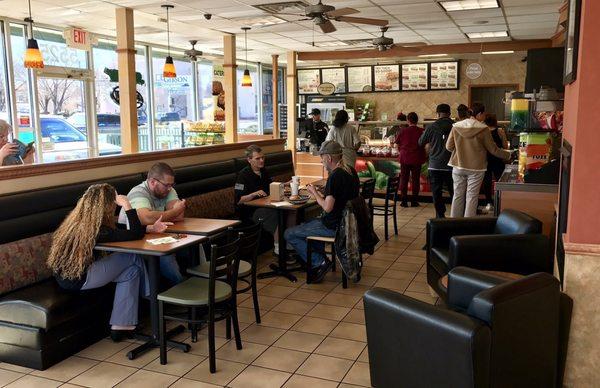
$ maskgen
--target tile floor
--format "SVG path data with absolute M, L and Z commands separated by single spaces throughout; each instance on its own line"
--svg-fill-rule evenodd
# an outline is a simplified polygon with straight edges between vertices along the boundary
M 305 387 L 317 388 L 340 387 L 370 387 L 368 356 L 362 298 L 363 293 L 371 287 L 388 288 L 429 303 L 436 301 L 428 292 L 424 263 L 426 254 L 421 249 L 425 239 L 425 222 L 435 214 L 432 205 L 417 208 L 398 208 L 399 235 L 385 242 L 383 238 L 383 220 L 378 216 L 375 221 L 376 229 L 382 240 L 374 254 L 365 258 L 362 279 L 357 285 L 350 282 L 347 289 L 342 289 L 340 272 L 330 273 L 322 284 L 307 285 L 301 273 L 296 284 L 281 278 L 259 281 L 259 299 L 263 323 L 255 325 L 251 295 L 242 295 L 239 301 L 239 312 L 243 350 L 236 350 L 234 341 L 226 341 L 223 324 L 217 327 L 217 373 L 211 374 L 208 367 L 208 343 L 203 331 L 189 353 L 173 350 L 168 351 L 168 365 L 160 366 L 157 349 L 131 361 L 126 358 L 127 349 L 136 346 L 131 342 L 113 343 L 108 339 L 104 339 L 45 371 L 37 371 L 0 362 L 0 386 L 12 387 L 145 387 L 205 388 L 223 386 L 236 388 Z M 260 266 L 266 266 L 273 260 L 269 253 L 260 257 Z M 180 334 L 178 340 L 190 342 L 189 332 Z

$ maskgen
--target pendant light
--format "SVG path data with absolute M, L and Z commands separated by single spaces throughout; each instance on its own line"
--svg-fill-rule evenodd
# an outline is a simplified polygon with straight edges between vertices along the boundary
M 168 49 L 168 55 L 166 58 L 165 63 L 163 69 L 163 78 L 176 78 L 176 71 L 173 60 L 170 53 L 170 27 L 169 10 L 175 7 L 169 4 L 165 4 L 160 7 L 166 9 L 167 15 L 167 27 Z
M 252 81 L 249 70 L 248 69 L 248 62 L 247 55 L 248 51 L 247 40 L 247 31 L 250 30 L 250 27 L 242 27 L 243 32 L 244 30 L 245 38 L 245 69 L 243 74 L 241 86 L 244 87 L 252 87 Z
M 29 10 L 29 17 L 24 20 L 30 24 L 30 37 L 28 40 L 27 47 L 24 58 L 24 68 L 35 68 L 39 69 L 44 68 L 44 64 L 42 55 L 37 42 L 33 37 L 33 21 L 31 11 L 31 0 L 28 0 Z

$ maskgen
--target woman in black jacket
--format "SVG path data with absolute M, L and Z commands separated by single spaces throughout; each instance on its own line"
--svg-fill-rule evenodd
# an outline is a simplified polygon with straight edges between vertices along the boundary
M 138 302 L 141 283 L 146 294 L 148 289 L 146 281 L 144 261 L 139 255 L 124 253 L 113 253 L 103 256 L 93 248 L 98 243 L 137 240 L 142 239 L 147 231 L 160 233 L 166 229 L 168 223 L 164 223 L 159 219 L 155 224 L 146 227 L 142 226 L 135 210 L 131 206 L 126 196 L 117 194 L 114 188 L 108 184 L 97 184 L 89 187 L 79 200 L 76 206 L 53 235 L 52 244 L 47 262 L 60 286 L 69 290 L 87 290 L 102 287 L 111 282 L 116 282 L 116 287 L 111 318 L 111 338 L 118 342 L 126 336 L 131 337 L 138 322 Z M 130 229 L 125 229 L 116 224 L 115 210 L 117 205 L 123 207 L 128 218 Z
M 486 203 L 492 205 L 493 197 L 493 180 L 498 181 L 500 178 L 505 168 L 505 161 L 495 156 L 488 153 L 487 160 L 487 170 L 484 177 L 483 187 L 486 198 Z M 494 141 L 499 148 L 508 149 L 508 141 L 505 133 L 503 129 L 498 127 L 496 115 L 492 114 L 487 114 L 485 118 L 484 122 L 488 127 Z

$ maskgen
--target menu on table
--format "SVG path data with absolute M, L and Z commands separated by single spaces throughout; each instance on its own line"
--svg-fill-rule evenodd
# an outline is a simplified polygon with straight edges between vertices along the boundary
M 298 88 L 299 94 L 318 94 L 318 87 L 320 83 L 320 69 L 299 69 L 297 72 L 297 76 Z
M 430 79 L 431 89 L 458 89 L 458 62 L 441 62 L 437 63 L 430 63 Z
M 422 63 L 418 64 L 402 64 L 402 91 L 419 90 L 427 90 L 429 85 L 428 84 L 428 63 Z
M 347 71 L 348 75 L 348 92 L 368 92 L 372 91 L 372 66 L 362 66 L 360 67 L 348 67 Z
M 396 65 L 380 65 L 374 66 L 374 75 L 375 91 L 396 91 L 400 90 L 400 70 L 399 65 L 395 64 Z
M 324 83 L 330 83 L 335 85 L 335 93 L 346 93 L 346 74 L 344 68 L 322 68 L 321 71 L 321 81 Z

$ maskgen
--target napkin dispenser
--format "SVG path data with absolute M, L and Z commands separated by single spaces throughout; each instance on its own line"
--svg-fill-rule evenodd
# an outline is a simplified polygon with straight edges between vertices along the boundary
M 272 182 L 269 187 L 270 193 L 270 200 L 274 202 L 284 200 L 284 183 L 280 182 Z

